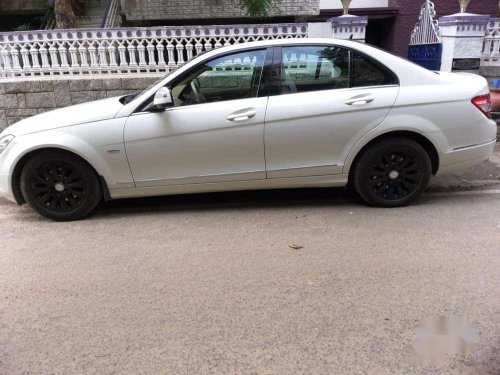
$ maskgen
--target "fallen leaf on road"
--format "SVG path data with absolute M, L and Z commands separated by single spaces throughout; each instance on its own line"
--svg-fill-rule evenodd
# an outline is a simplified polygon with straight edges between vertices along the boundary
M 297 249 L 295 250 L 303 248 L 303 246 L 295 244 L 289 244 L 288 246 L 293 249 Z

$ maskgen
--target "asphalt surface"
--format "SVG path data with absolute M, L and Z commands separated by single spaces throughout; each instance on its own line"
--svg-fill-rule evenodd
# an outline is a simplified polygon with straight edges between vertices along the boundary
M 88 220 L 70 223 L 53 223 L 38 216 L 28 206 L 19 207 L 0 199 L 0 374 L 99 374 L 228 373 L 404 374 L 419 373 L 500 374 L 500 146 L 491 161 L 465 173 L 434 179 L 427 193 L 414 206 L 397 209 L 376 209 L 363 206 L 342 189 L 289 190 L 211 194 L 116 201 L 103 206 Z M 449 356 L 440 364 L 422 364 L 411 355 L 418 322 L 428 316 L 466 316 L 479 326 L 479 341 L 473 354 Z

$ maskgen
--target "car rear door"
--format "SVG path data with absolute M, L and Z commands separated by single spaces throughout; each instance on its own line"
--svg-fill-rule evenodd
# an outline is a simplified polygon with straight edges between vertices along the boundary
M 395 102 L 399 90 L 398 79 L 392 72 L 369 57 L 348 49 L 329 45 L 293 45 L 274 48 L 273 74 L 275 79 L 268 82 L 270 93 L 265 122 L 265 145 L 267 177 L 272 178 L 340 174 L 349 151 L 362 136 L 382 122 Z

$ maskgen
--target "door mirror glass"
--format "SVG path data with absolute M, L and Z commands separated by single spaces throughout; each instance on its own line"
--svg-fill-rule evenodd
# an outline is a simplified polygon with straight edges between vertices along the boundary
M 153 102 L 153 109 L 156 110 L 163 110 L 172 105 L 172 98 L 171 93 L 169 89 L 165 87 L 161 87 L 155 94 Z

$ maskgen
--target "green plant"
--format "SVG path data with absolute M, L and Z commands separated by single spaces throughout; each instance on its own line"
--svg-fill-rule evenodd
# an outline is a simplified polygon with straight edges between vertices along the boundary
M 262 17 L 268 17 L 271 13 L 279 10 L 278 4 L 280 3 L 280 0 L 232 0 L 236 5 L 245 9 L 248 16 L 257 18 Z

